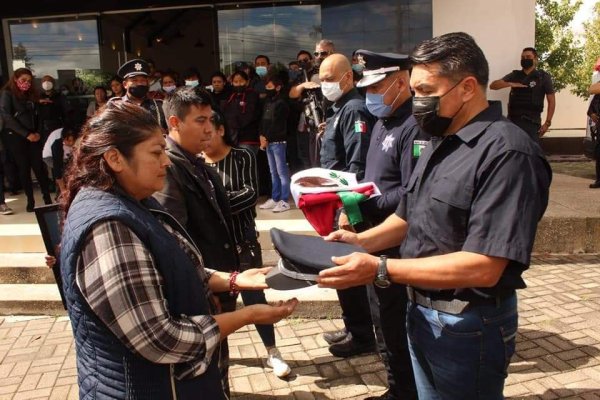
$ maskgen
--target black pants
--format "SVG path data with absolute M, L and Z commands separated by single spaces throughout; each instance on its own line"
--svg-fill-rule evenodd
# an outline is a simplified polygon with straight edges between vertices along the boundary
M 346 330 L 351 333 L 353 338 L 358 342 L 363 343 L 375 343 L 375 336 L 373 330 L 373 325 L 366 286 L 359 286 L 346 289 L 336 290 L 342 311 L 342 317 Z
M 406 325 L 406 319 L 408 298 L 405 285 L 393 283 L 390 287 L 384 289 L 368 285 L 371 308 L 371 313 L 377 336 L 378 348 L 386 368 L 390 393 L 399 399 L 417 399 L 417 393 L 408 344 Z
M 27 197 L 27 204 L 32 207 L 35 203 L 31 175 L 32 169 L 39 184 L 45 201 L 50 201 L 48 176 L 42 158 L 42 145 L 41 141 L 35 142 L 31 142 L 19 135 L 14 133 L 7 133 L 6 137 L 7 153 L 10 153 L 17 166 L 20 181 Z
M 539 131 L 541 127 L 541 123 L 525 116 L 509 116 L 508 118 L 515 124 L 518 126 L 537 142 L 539 142 L 540 137 L 539 136 Z

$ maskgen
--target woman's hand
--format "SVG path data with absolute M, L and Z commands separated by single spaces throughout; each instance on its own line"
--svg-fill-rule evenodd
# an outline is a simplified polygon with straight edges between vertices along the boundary
M 298 303 L 297 298 L 293 298 L 286 301 L 279 301 L 276 305 L 256 304 L 244 308 L 248 310 L 252 324 L 273 324 L 290 315 L 295 309 Z
M 262 268 L 255 268 L 246 270 L 238 274 L 235 283 L 237 289 L 242 290 L 258 290 L 267 289 L 268 287 L 265 281 L 266 274 L 270 271 L 272 267 L 266 267 Z

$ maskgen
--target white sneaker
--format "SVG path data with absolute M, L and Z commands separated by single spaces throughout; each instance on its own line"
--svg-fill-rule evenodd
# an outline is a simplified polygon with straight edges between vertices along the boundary
M 273 199 L 269 199 L 258 207 L 261 209 L 273 209 L 277 204 Z
M 283 200 L 280 200 L 280 201 L 276 203 L 276 206 L 271 210 L 275 213 L 282 212 L 290 210 L 290 204 Z
M 277 348 L 273 348 L 269 350 L 269 355 L 267 361 L 267 365 L 273 369 L 274 375 L 280 378 L 286 377 L 290 374 L 291 370 L 289 366 L 282 358 L 281 354 Z
M 8 215 L 13 214 L 13 210 L 5 204 L 0 204 L 0 214 L 3 215 Z

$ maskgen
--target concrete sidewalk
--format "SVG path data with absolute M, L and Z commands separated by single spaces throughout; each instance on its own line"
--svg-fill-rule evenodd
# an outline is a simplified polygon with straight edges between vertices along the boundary
M 520 325 L 517 341 L 517 350 L 510 367 L 504 395 L 511 399 L 600 399 L 600 255 L 579 255 L 575 256 L 537 256 L 525 276 L 529 287 L 519 293 Z M 230 336 L 231 363 L 230 380 L 234 399 L 362 399 L 369 395 L 381 394 L 385 387 L 385 373 L 377 355 L 369 355 L 347 359 L 339 359 L 330 355 L 321 334 L 325 331 L 341 328 L 341 321 L 337 319 L 290 319 L 277 325 L 277 342 L 282 352 L 293 368 L 293 375 L 287 380 L 278 380 L 265 366 L 265 351 L 254 328 L 243 329 Z M 76 371 L 71 328 L 67 317 L 43 317 L 38 319 L 10 317 L 0 318 L 0 400 L 19 399 L 77 399 Z

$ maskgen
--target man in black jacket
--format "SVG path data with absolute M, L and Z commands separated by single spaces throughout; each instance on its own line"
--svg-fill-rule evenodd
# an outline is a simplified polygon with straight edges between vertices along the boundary
M 191 88 L 179 88 L 165 101 L 164 108 L 169 128 L 169 134 L 166 139 L 167 145 L 167 153 L 172 163 L 168 170 L 165 184 L 162 190 L 153 195 L 185 228 L 202 255 L 204 266 L 221 271 L 232 271 L 240 269 L 234 241 L 231 235 L 231 215 L 227 196 L 219 177 L 197 155 L 205 149 L 210 140 L 213 127 L 211 120 L 212 116 L 211 97 L 207 91 Z M 222 292 L 218 297 L 223 312 L 233 311 L 235 307 L 236 297 Z M 227 380 L 228 366 L 222 366 L 223 387 L 228 391 Z M 221 351 L 228 351 L 227 342 L 222 340 Z

